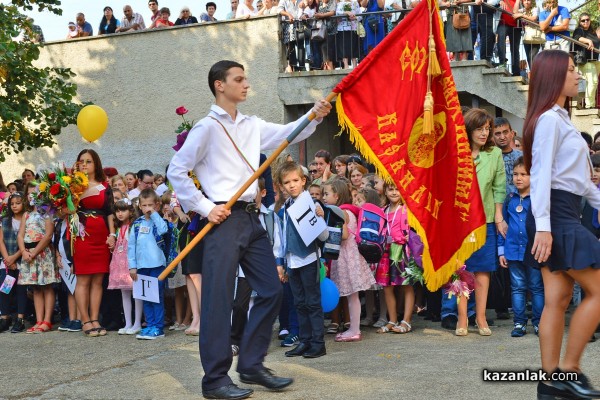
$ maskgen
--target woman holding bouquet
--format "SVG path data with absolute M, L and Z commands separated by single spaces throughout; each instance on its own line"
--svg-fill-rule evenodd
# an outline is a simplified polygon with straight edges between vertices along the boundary
M 86 336 L 106 336 L 106 329 L 99 324 L 98 319 L 103 290 L 102 285 L 104 274 L 109 273 L 110 251 L 115 246 L 116 238 L 113 220 L 114 216 L 112 211 L 113 203 L 112 189 L 108 183 L 98 154 L 93 149 L 84 149 L 79 153 L 75 169 L 87 173 L 89 185 L 81 197 L 78 207 L 79 220 L 83 224 L 85 233 L 76 237 L 74 245 L 73 263 L 77 281 L 75 293 L 76 302 L 83 322 L 83 330 Z

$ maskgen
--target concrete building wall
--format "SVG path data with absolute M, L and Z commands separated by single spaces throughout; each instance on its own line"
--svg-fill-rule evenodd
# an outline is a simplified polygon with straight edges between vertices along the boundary
M 5 183 L 17 178 L 25 167 L 34 169 L 40 164 L 61 160 L 72 166 L 80 149 L 92 148 L 98 151 L 105 166 L 116 166 L 121 173 L 147 168 L 157 172 L 163 172 L 174 152 L 171 148 L 175 143 L 175 129 L 182 120 L 174 111 L 179 106 L 185 106 L 190 112 L 185 117 L 196 120 L 205 116 L 214 99 L 208 88 L 207 77 L 210 66 L 218 60 L 229 59 L 245 64 L 251 87 L 247 101 L 239 109 L 246 114 L 256 114 L 269 121 L 284 123 L 285 111 L 276 89 L 281 49 L 278 38 L 278 18 L 266 17 L 258 20 L 242 20 L 162 30 L 88 38 L 82 40 L 53 42 L 42 48 L 39 66 L 70 67 L 78 75 L 74 80 L 78 87 L 79 102 L 92 102 L 104 108 L 109 118 L 109 126 L 103 137 L 95 143 L 88 143 L 82 139 L 74 125 L 67 127 L 57 138 L 57 144 L 52 147 L 9 156 L 1 166 Z

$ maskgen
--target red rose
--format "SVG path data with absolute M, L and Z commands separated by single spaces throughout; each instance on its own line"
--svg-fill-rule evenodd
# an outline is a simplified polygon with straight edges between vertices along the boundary
M 181 106 L 176 109 L 176 114 L 181 116 L 189 112 L 188 111 L 184 106 Z
M 55 183 L 55 184 L 51 186 L 50 190 L 50 194 L 55 196 L 55 195 L 59 194 L 61 189 L 61 185 L 59 183 Z
M 52 172 L 48 174 L 48 178 L 50 181 L 54 181 L 56 178 L 56 174 L 53 172 Z

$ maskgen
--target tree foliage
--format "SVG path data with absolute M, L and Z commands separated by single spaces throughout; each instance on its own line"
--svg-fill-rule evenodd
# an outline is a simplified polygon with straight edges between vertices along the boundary
M 30 41 L 27 37 L 34 37 L 32 21 L 24 14 L 35 7 L 39 10 L 61 15 L 60 0 L 15 0 L 0 5 L 0 162 L 5 160 L 6 155 L 36 148 L 55 145 L 55 136 L 61 133 L 62 128 L 76 122 L 77 115 L 82 105 L 72 101 L 77 92 L 77 86 L 70 80 L 76 75 L 67 68 L 38 67 L 34 65 L 40 54 L 40 44 Z M 26 39 L 17 40 L 20 36 Z

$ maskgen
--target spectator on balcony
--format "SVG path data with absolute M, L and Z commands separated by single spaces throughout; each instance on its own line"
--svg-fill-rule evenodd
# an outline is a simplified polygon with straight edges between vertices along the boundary
M 77 38 L 84 37 L 93 36 L 93 29 L 91 25 L 85 19 L 85 15 L 82 13 L 78 13 L 76 16 L 77 29 L 78 35 L 76 36 Z
M 383 18 L 381 14 L 372 14 L 363 18 L 366 35 L 363 43 L 364 45 L 364 55 L 368 54 L 377 44 L 383 40 L 385 31 Z M 383 11 L 385 0 L 361 0 L 361 7 L 366 8 L 366 12 L 372 12 Z
M 316 20 L 322 20 L 326 25 L 326 38 L 319 46 L 321 52 L 324 70 L 334 70 L 334 62 L 336 59 L 336 51 L 335 40 L 337 32 L 337 20 L 330 18 L 335 15 L 337 5 L 335 0 L 321 0 L 315 16 Z
M 237 9 L 239 5 L 239 0 L 231 0 L 231 11 L 227 14 L 226 19 L 229 20 L 233 19 L 235 18 Z
M 237 8 L 235 19 L 247 19 L 258 15 L 258 8 L 254 7 L 253 2 L 253 0 L 244 0 L 244 2 L 240 4 Z
M 123 9 L 124 16 L 121 23 L 121 27 L 117 30 L 120 32 L 133 31 L 142 30 L 146 29 L 145 23 L 142 15 L 138 13 L 134 13 L 130 5 L 125 5 Z
M 152 23 L 150 27 L 149 28 L 151 29 L 155 27 L 155 22 L 160 16 L 160 11 L 158 7 L 158 1 L 156 0 L 149 0 L 148 2 L 148 6 L 150 10 L 152 13 L 151 19 Z
M 500 64 L 506 64 L 506 37 L 508 37 L 510 42 L 511 64 L 511 72 L 513 76 L 520 76 L 520 48 L 522 28 L 517 26 L 517 21 L 509 14 L 502 12 L 497 30 L 498 40 L 498 55 L 500 60 Z M 515 7 L 516 0 L 501 0 L 500 5 L 501 9 L 512 13 Z
M 338 19 L 337 32 L 336 36 L 337 50 L 337 58 L 342 60 L 344 69 L 356 67 L 359 54 L 359 47 L 358 45 L 359 39 L 357 31 L 359 21 L 356 15 L 360 13 L 360 6 L 356 0 L 343 0 L 337 3 L 336 11 L 336 15 L 345 17 Z
M 259 16 L 268 15 L 276 15 L 278 12 L 278 8 L 274 1 L 272 0 L 264 0 L 263 5 L 259 10 L 257 15 Z
M 305 46 L 308 45 L 307 52 L 307 57 L 309 61 L 310 70 L 318 70 L 322 69 L 322 64 L 323 64 L 320 46 L 322 43 L 322 39 L 314 40 L 311 34 L 307 41 L 305 41 Z M 310 28 L 312 34 L 312 29 L 317 27 L 317 20 L 315 19 L 315 15 L 318 10 L 318 0 L 305 0 L 306 6 L 304 9 L 301 19 L 305 21 L 305 25 Z
M 568 28 L 570 20 L 570 15 L 568 9 L 565 7 L 558 5 L 558 0 L 546 0 L 544 3 L 544 9 L 540 12 L 539 19 L 540 27 L 546 34 L 546 38 L 545 49 L 559 49 L 569 53 L 570 47 L 570 43 L 565 39 L 560 38 L 557 34 L 565 36 L 570 36 Z
M 447 12 L 447 20 L 445 26 L 445 30 L 447 51 L 454 53 L 454 61 L 461 61 L 466 60 L 469 52 L 473 51 L 473 44 L 471 30 L 470 28 L 462 29 L 458 29 L 453 26 L 453 15 L 456 13 L 469 13 L 469 6 L 462 6 L 459 4 L 470 2 L 470 0 L 465 0 L 443 1 L 439 1 L 441 6 L 448 7 Z
M 173 26 L 174 24 L 173 22 L 169 21 L 170 16 L 170 12 L 169 8 L 165 7 L 164 7 L 160 9 L 160 18 L 156 19 L 155 22 L 155 28 L 163 28 Z
M 527 20 L 538 24 L 539 16 L 539 10 L 536 5 L 534 0 L 517 0 L 514 5 L 513 12 L 513 17 L 516 19 L 521 19 L 521 24 L 527 26 Z M 527 43 L 523 43 L 526 55 L 527 63 L 530 69 L 535 56 L 541 51 L 542 44 L 537 44 Z
M 472 15 L 474 15 L 476 19 L 476 30 L 480 37 L 480 46 L 479 50 L 480 56 L 480 60 L 485 60 L 492 63 L 493 54 L 493 50 L 495 42 L 494 25 L 494 17 L 495 11 L 494 9 L 483 5 L 484 2 L 492 5 L 496 5 L 498 4 L 496 0 L 475 0 L 476 5 L 472 7 L 473 11 Z
M 215 3 L 213 2 L 210 2 L 206 3 L 206 13 L 202 13 L 200 17 L 201 22 L 216 22 L 217 20 L 214 16 L 217 7 Z
M 112 34 L 116 33 L 118 28 L 120 27 L 120 21 L 114 17 L 113 10 L 110 6 L 106 6 L 103 10 L 104 14 L 99 27 L 99 35 Z
M 174 25 L 176 26 L 192 24 L 198 23 L 198 19 L 196 17 L 192 16 L 189 7 L 186 6 L 181 9 L 179 17 L 175 22 Z
M 305 5 L 303 1 L 299 0 L 281 0 L 278 7 L 278 13 L 287 19 L 283 22 L 283 43 L 287 45 L 287 51 L 288 67 L 286 70 L 287 72 L 304 70 L 306 57 L 304 41 L 304 26 L 299 19 L 302 15 Z
M 39 25 L 33 23 L 34 19 L 30 17 L 27 17 L 27 21 L 31 24 L 31 29 L 26 29 L 23 38 L 33 43 L 39 43 L 43 44 L 45 41 L 42 29 Z
M 598 54 L 593 52 L 593 49 L 599 50 L 600 46 L 600 40 L 596 34 L 596 29 L 592 24 L 590 14 L 583 12 L 579 18 L 579 25 L 573 33 L 573 39 L 577 40 L 582 43 L 582 46 L 574 45 L 574 51 L 584 51 L 584 63 L 577 66 L 579 70 L 587 82 L 585 93 L 585 108 L 596 108 L 596 97 L 598 82 L 598 75 L 600 72 L 600 68 L 598 60 Z
M 72 39 L 77 37 L 78 35 L 77 25 L 73 22 L 69 22 L 68 25 L 68 31 L 66 39 Z

